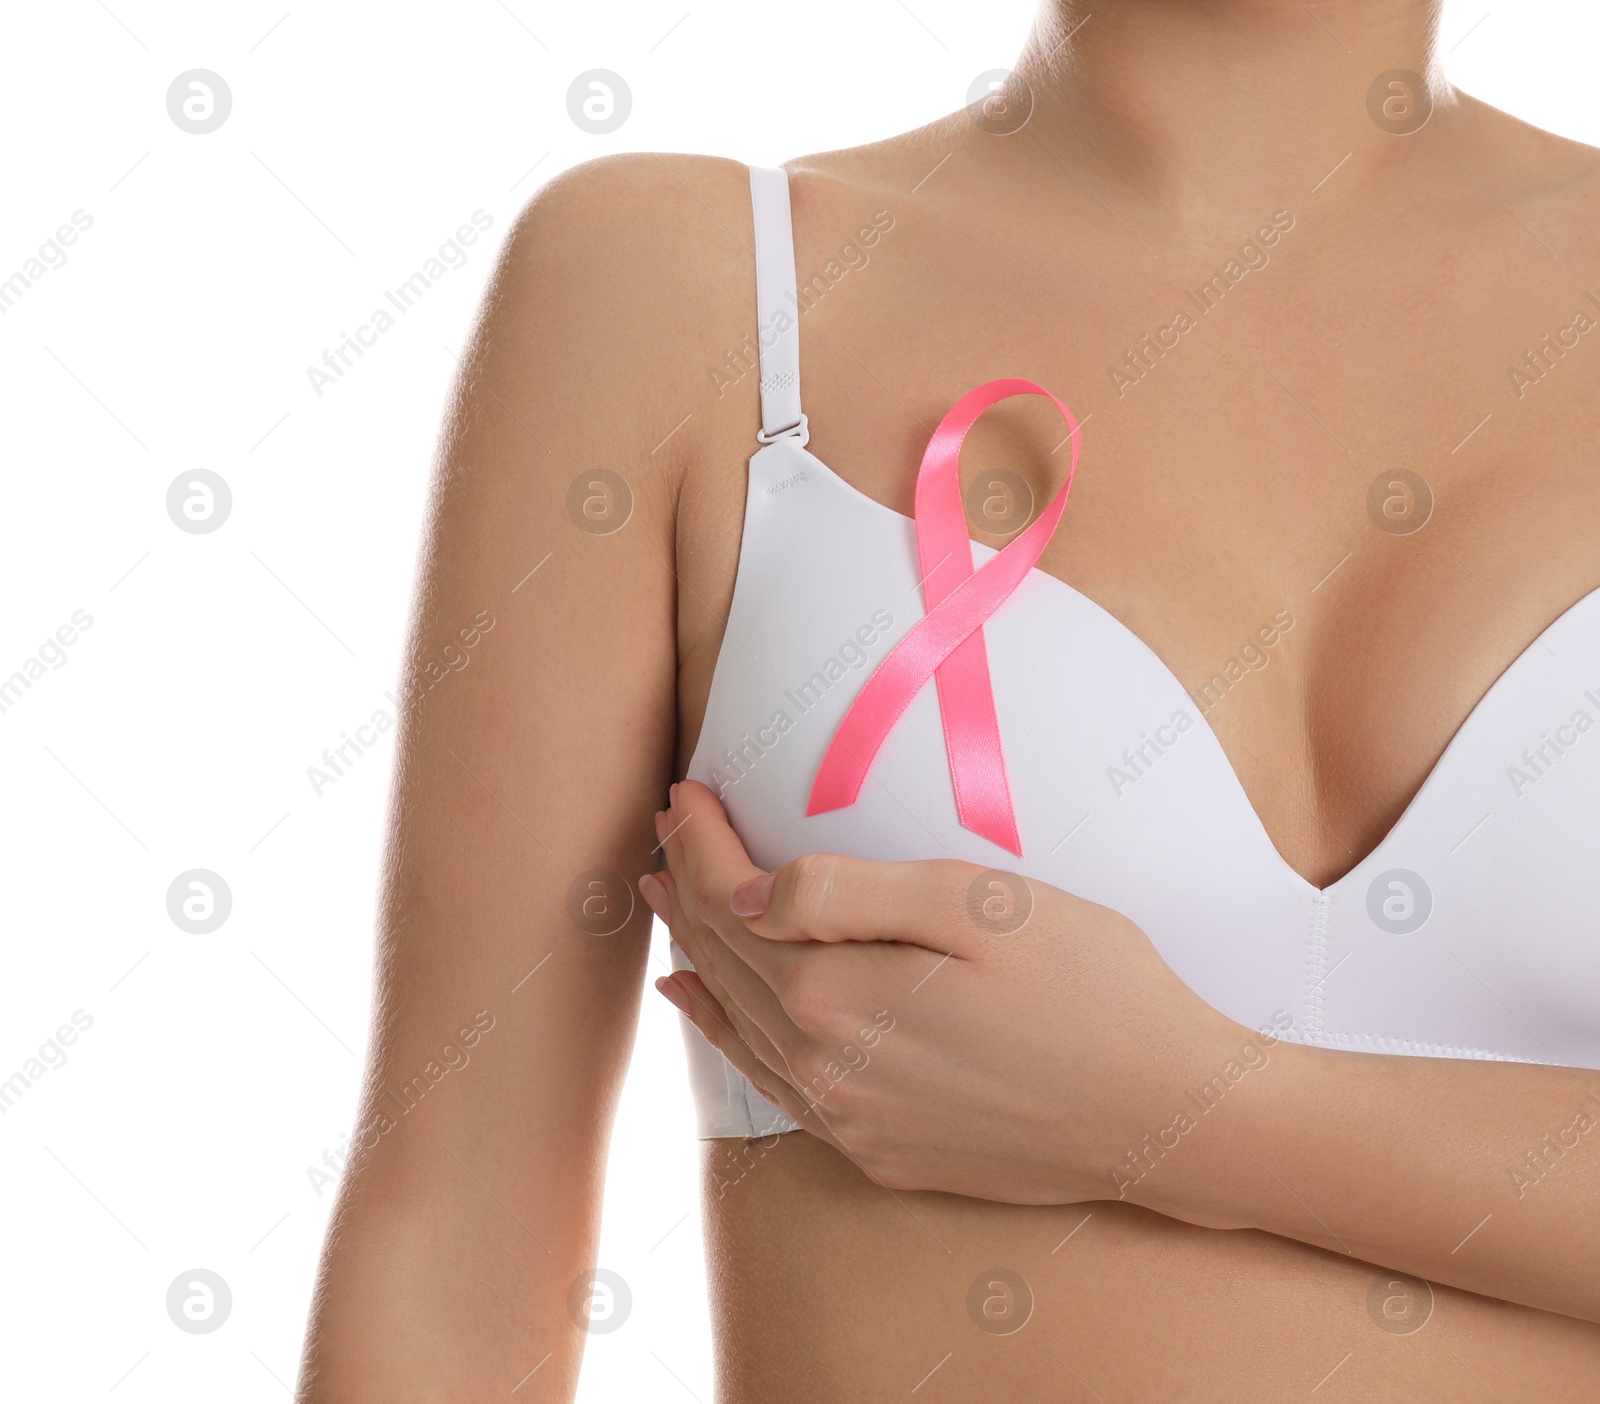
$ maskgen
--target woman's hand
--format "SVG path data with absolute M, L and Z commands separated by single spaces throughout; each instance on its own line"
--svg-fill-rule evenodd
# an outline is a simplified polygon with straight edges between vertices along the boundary
M 887 863 L 811 854 L 768 874 L 753 865 L 709 788 L 686 781 L 674 787 L 672 808 L 656 818 L 671 870 L 641 878 L 641 891 L 697 968 L 658 980 L 658 987 L 761 1093 L 889 1188 L 934 1189 L 1016 1203 L 1066 1203 L 1115 1197 L 1143 1176 L 1128 1154 L 1170 1129 L 1186 1090 L 1202 1084 L 1246 1044 L 1270 1042 L 1221 1016 L 1177 979 L 1136 924 L 1114 911 L 1040 883 L 959 861 Z
M 643 894 L 696 965 L 657 984 L 763 1093 L 889 1188 L 945 1190 L 997 1201 L 1050 1204 L 1121 1198 L 1206 1228 L 1255 1228 L 1489 1296 L 1600 1323 L 1600 1076 L 1589 1070 L 1508 1062 L 1345 1052 L 1292 1044 L 1230 1022 L 1181 983 L 1131 920 L 1043 884 L 957 862 L 880 863 L 811 854 L 768 875 L 752 864 L 709 789 L 686 781 L 658 823 L 671 871 L 641 879 Z

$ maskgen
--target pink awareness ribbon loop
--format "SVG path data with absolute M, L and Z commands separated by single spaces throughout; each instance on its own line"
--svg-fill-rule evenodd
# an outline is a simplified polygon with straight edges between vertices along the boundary
M 1053 394 L 1027 379 L 998 379 L 970 391 L 951 408 L 934 431 L 920 465 L 915 496 L 915 524 L 926 614 L 882 660 L 846 712 L 818 768 L 806 811 L 811 816 L 854 804 L 878 751 L 906 708 L 932 677 L 936 683 L 959 820 L 963 826 L 1021 857 L 1021 844 L 1005 769 L 982 625 L 1029 575 L 1059 523 L 1079 460 L 1082 430 L 1069 407 Z M 959 479 L 959 454 L 966 435 L 983 411 L 1001 400 L 1024 394 L 1047 397 L 1070 426 L 1071 460 L 1065 483 L 1039 517 L 975 572 Z

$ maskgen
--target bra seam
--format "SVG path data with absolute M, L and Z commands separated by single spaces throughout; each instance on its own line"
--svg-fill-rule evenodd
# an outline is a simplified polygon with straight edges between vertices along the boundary
M 1296 1035 L 1292 1030 L 1280 1035 L 1286 1041 L 1307 1046 L 1321 1047 L 1340 1046 L 1374 1049 L 1388 1053 L 1416 1056 L 1497 1061 L 1557 1066 L 1551 1059 L 1529 1057 L 1486 1049 L 1421 1041 L 1371 1033 L 1329 1032 L 1324 1030 L 1315 1040 Z
M 1311 910 L 1306 942 L 1307 987 L 1305 993 L 1306 1034 L 1309 1040 L 1320 1041 L 1323 1033 L 1324 985 L 1327 975 L 1327 955 L 1329 916 L 1332 894 L 1325 889 L 1311 893 Z

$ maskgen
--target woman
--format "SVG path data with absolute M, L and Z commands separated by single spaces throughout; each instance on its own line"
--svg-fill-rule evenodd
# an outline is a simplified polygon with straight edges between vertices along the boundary
M 1600 1065 L 1586 852 L 1596 836 L 1585 689 L 1600 695 L 1599 501 L 1586 472 L 1599 414 L 1587 343 L 1600 286 L 1595 155 L 1452 92 L 1437 74 L 1432 0 L 1354 0 L 1343 6 L 1044 1 L 1016 78 L 974 108 L 889 142 L 789 163 L 787 180 L 717 159 L 633 156 L 581 167 L 539 193 L 508 244 L 447 429 L 414 635 L 419 664 L 490 604 L 498 622 L 462 675 L 410 693 L 387 880 L 376 1036 L 360 1145 L 331 1233 L 300 1392 L 307 1401 L 571 1396 L 583 1339 L 567 1304 L 593 1262 L 601 1164 L 644 975 L 648 914 L 622 877 L 674 866 L 644 887 L 702 970 L 665 986 L 731 1062 L 695 1043 L 721 1399 L 905 1399 L 1583 1399 L 1600 1355 L 1596 1222 L 1583 1067 Z M 828 766 L 829 746 L 891 651 L 1009 542 L 1026 543 L 1034 569 L 989 600 L 983 661 L 947 687 L 941 654 Z M 864 953 L 875 966 L 830 965 L 791 1024 L 805 1031 L 865 1012 L 828 1065 L 786 1066 L 780 939 L 802 955 Z M 767 870 L 823 849 L 929 864 L 798 869 L 879 894 L 830 927 Z M 396 1125 L 381 1103 L 466 1025 L 482 1031 L 476 1067 Z M 950 444 L 929 439 L 953 405 L 975 420 L 959 462 L 975 554 L 951 546 Z M 1075 830 L 1060 801 L 1100 786 Z M 997 737 L 1002 764 L 959 743 Z

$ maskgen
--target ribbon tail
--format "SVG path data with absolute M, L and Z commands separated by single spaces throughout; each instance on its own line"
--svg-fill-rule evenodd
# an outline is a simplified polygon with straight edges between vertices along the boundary
M 981 627 L 966 638 L 937 669 L 935 676 L 958 818 L 962 826 L 1020 857 L 1020 837 L 1006 771 L 983 631 Z

